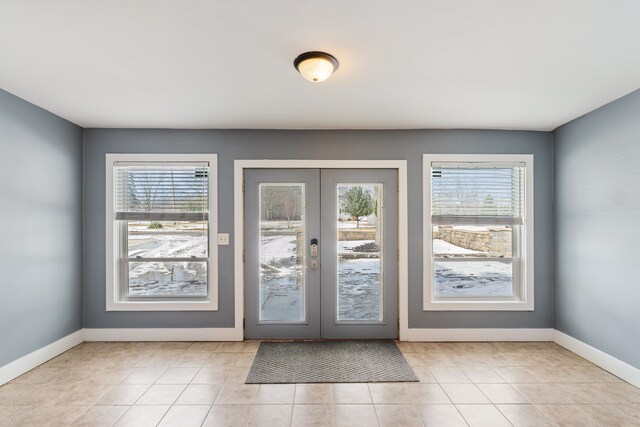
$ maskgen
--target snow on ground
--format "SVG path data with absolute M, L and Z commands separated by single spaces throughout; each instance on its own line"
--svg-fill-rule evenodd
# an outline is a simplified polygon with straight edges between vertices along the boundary
M 338 253 L 353 252 L 356 247 L 361 246 L 367 244 L 374 243 L 374 240 L 353 240 L 351 241 L 338 241 Z
M 260 261 L 261 265 L 260 272 L 260 321 L 297 321 L 304 320 L 304 286 L 303 267 L 296 255 L 297 244 L 295 235 L 262 235 L 260 243 Z
M 260 297 L 261 307 L 261 320 L 284 321 L 303 320 L 304 313 L 303 274 L 304 269 L 302 265 L 297 264 L 295 235 L 285 235 L 283 236 L 263 236 L 260 249 L 260 259 L 263 264 L 260 277 L 261 281 Z M 340 260 L 338 264 L 340 289 L 338 297 L 340 320 L 379 320 L 380 312 L 380 259 L 356 259 L 354 260 Z M 354 247 L 373 242 L 369 240 L 339 242 L 339 252 L 353 252 Z
M 509 296 L 513 295 L 512 278 L 512 266 L 510 262 L 468 260 L 470 261 L 452 261 L 448 262 L 442 261 L 435 262 L 435 295 L 439 297 L 456 296 Z M 453 255 L 474 254 L 481 255 L 484 253 L 464 248 L 439 239 L 434 239 L 433 244 L 434 254 L 441 255 Z M 467 228 L 481 228 L 483 227 L 463 226 Z
M 138 234 L 129 236 L 129 257 L 134 257 L 138 256 L 146 258 L 163 257 L 207 257 L 207 236 L 200 233 L 186 233 L 184 234 Z
M 339 320 L 381 320 L 381 316 L 380 295 L 381 291 L 380 274 L 380 258 L 367 258 L 365 259 L 359 259 L 341 260 L 338 264 L 338 280 L 339 284 L 338 301 L 338 310 Z
M 338 228 L 341 229 L 353 229 L 357 228 L 358 225 L 356 221 L 352 221 L 351 220 L 347 221 L 339 221 L 338 224 Z M 365 220 L 364 217 L 360 222 L 360 227 L 358 228 L 365 229 L 370 229 L 375 228 L 375 225 L 369 225 L 366 218 Z
M 290 222 L 284 221 L 271 221 L 261 220 L 260 225 L 261 229 L 266 230 L 276 230 L 280 229 L 285 230 L 291 230 L 298 229 L 303 227 L 303 222 L 299 220 Z
M 207 268 L 206 262 L 198 261 L 176 262 L 138 262 L 132 261 L 129 265 L 129 295 L 141 296 L 176 295 L 206 296 Z M 200 230 L 181 230 L 177 232 L 171 229 L 149 230 L 140 227 L 136 228 L 132 227 L 129 237 L 129 257 L 155 258 L 172 257 L 207 257 L 207 237 Z
M 278 274 L 271 274 L 262 272 L 260 277 L 261 281 L 260 296 L 260 321 L 299 321 L 304 320 L 304 288 L 301 284 L 301 275 L 295 274 L 288 276 L 282 276 Z
M 301 318 L 303 311 L 303 268 L 296 256 L 296 235 L 262 236 L 259 260 L 269 268 L 261 268 L 261 299 L 264 315 L 273 317 L 272 320 L 295 320 Z M 490 261 L 437 261 L 435 265 L 435 291 L 437 296 L 503 296 L 512 295 L 512 267 L 510 262 Z M 130 262 L 129 277 L 129 294 L 138 296 L 171 295 L 206 295 L 207 262 L 190 261 L 186 262 Z M 380 258 L 366 259 L 348 259 L 339 261 L 338 273 L 341 286 L 338 297 L 340 319 L 355 320 L 378 318 L 380 304 Z M 207 238 L 196 230 L 182 234 L 165 232 L 137 230 L 137 234 L 130 235 L 129 257 L 205 257 L 207 248 Z M 440 254 L 481 254 L 479 252 L 459 247 L 436 238 L 434 242 L 434 252 Z M 339 253 L 353 252 L 355 247 L 372 242 L 368 240 L 338 242 Z
M 488 231 L 490 227 L 484 225 L 480 226 L 472 225 L 457 225 L 453 226 L 453 229 L 459 230 L 476 231 Z M 493 225 L 491 228 L 495 228 Z
M 490 261 L 475 261 L 471 262 L 449 261 L 439 261 L 435 263 L 435 295 L 439 297 L 456 296 L 509 296 L 513 295 L 512 278 L 512 266 L 510 262 Z
M 139 263 L 131 262 L 129 270 L 129 295 L 141 296 L 176 295 L 185 296 L 206 296 L 207 270 L 206 262 L 157 262 Z
M 434 254 L 444 255 L 451 254 L 480 254 L 483 252 L 476 251 L 469 249 L 463 248 L 452 244 L 443 240 L 437 239 L 433 239 L 433 250 Z
M 261 236 L 260 249 L 260 261 L 263 263 L 268 263 L 273 260 L 277 264 L 283 260 L 296 256 L 296 235 L 281 235 L 279 236 Z

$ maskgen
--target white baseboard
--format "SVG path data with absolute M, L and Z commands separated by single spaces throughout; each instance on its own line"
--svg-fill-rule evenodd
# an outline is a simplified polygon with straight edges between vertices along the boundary
M 410 341 L 511 341 L 552 341 L 554 336 L 554 330 L 551 328 L 541 328 L 537 329 L 531 328 L 469 328 L 462 329 L 441 328 L 409 328 L 407 334 L 407 340 Z
M 89 328 L 77 331 L 57 341 L 20 358 L 0 368 L 0 385 L 4 384 L 81 343 L 85 341 L 243 341 L 242 329 L 228 328 L 132 328 L 93 329 Z M 524 328 L 504 329 L 500 328 L 492 329 L 473 328 L 463 329 L 415 329 L 408 329 L 407 341 L 552 341 L 584 358 L 633 385 L 640 388 L 640 370 L 606 353 L 555 329 L 547 328 L 536 329 Z
M 81 329 L 54 342 L 46 346 L 32 352 L 6 365 L 0 367 L 0 386 L 29 371 L 77 345 L 84 341 L 84 330 Z
M 102 329 L 86 328 L 84 337 L 85 341 L 241 341 L 244 339 L 242 329 L 230 328 L 116 328 Z
M 635 386 L 640 388 L 640 369 L 634 367 L 596 348 L 589 345 L 558 330 L 554 330 L 554 337 L 553 341 L 565 348 L 613 374 L 625 381 Z

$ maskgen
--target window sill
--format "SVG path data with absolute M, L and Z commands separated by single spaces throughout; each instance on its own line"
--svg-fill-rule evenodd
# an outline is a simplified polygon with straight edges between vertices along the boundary
M 424 303 L 423 311 L 534 311 L 534 306 L 533 301 L 511 301 L 513 300 L 505 301 L 445 301 L 431 300 Z
M 107 302 L 106 311 L 218 311 L 217 301 L 206 300 L 200 301 L 176 301 L 165 300 L 161 301 L 129 301 Z

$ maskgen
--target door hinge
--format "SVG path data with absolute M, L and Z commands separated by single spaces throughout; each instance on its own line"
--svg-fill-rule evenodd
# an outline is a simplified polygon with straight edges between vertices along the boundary
M 246 323 L 246 319 L 243 318 L 243 329 L 245 329 Z
M 245 262 L 245 258 L 246 252 L 243 248 L 242 253 L 242 259 L 243 263 Z
M 242 185 L 242 191 L 244 194 L 245 190 L 245 181 L 243 178 Z
M 397 253 L 397 261 L 400 261 L 400 250 L 398 250 Z

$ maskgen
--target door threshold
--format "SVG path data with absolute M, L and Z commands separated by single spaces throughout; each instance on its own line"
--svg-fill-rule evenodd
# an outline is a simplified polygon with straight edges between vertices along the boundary
M 354 337 L 352 338 L 302 338 L 282 339 L 284 338 L 271 339 L 267 338 L 263 339 L 256 339 L 251 341 L 272 342 L 325 342 L 348 341 L 364 341 L 387 340 L 398 340 L 398 338 L 370 338 Z

